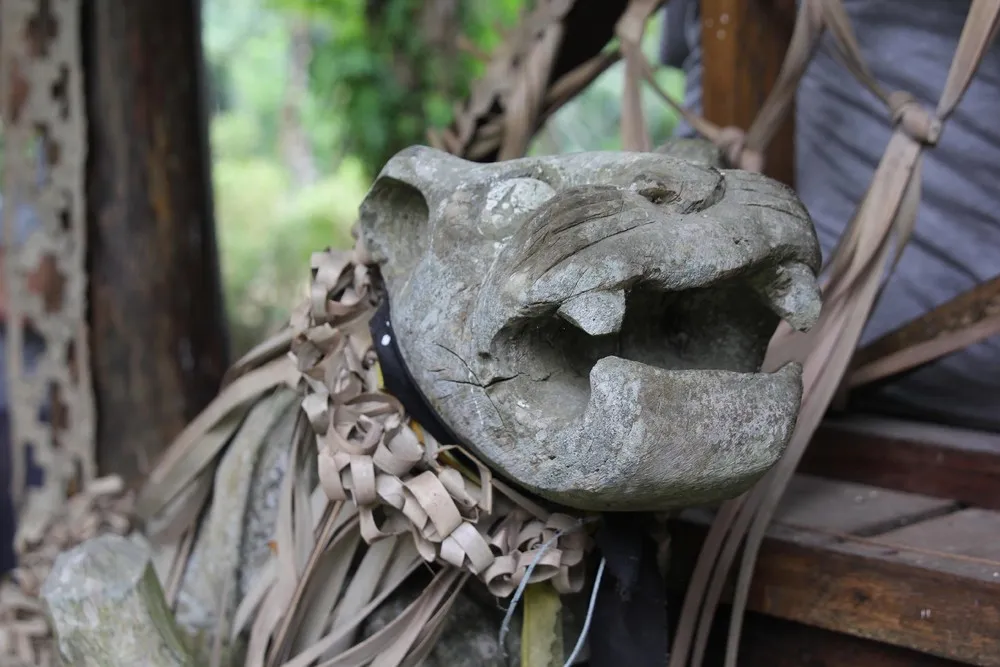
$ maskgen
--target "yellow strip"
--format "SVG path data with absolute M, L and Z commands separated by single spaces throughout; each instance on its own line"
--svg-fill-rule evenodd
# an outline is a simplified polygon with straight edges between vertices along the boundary
M 560 596 L 548 581 L 528 585 L 525 589 L 522 625 L 521 667 L 562 667 L 564 663 L 562 608 Z
M 422 445 L 426 445 L 424 437 L 423 430 L 419 423 L 415 420 L 411 418 L 409 421 L 410 426 L 417 438 L 419 443 Z

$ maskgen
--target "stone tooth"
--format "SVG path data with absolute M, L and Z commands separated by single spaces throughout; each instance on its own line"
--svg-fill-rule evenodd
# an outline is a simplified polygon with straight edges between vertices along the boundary
M 791 261 L 778 266 L 776 271 L 765 275 L 753 281 L 754 288 L 765 304 L 776 314 L 798 331 L 807 331 L 816 323 L 820 315 L 822 304 L 820 291 L 815 277 L 811 269 L 800 262 Z
M 564 302 L 558 310 L 558 315 L 565 319 L 591 336 L 596 336 L 612 334 L 620 331 L 624 317 L 626 304 L 625 294 L 624 290 L 586 292 L 576 296 Z

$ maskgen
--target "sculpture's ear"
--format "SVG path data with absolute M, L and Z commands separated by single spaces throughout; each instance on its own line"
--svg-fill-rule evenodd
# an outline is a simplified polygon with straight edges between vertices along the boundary
M 432 214 L 447 195 L 455 190 L 461 182 L 463 170 L 468 170 L 473 164 L 444 152 L 421 146 L 414 146 L 397 153 L 384 167 L 360 206 L 360 232 L 368 250 L 380 265 L 386 278 L 408 275 L 423 256 L 430 242 Z

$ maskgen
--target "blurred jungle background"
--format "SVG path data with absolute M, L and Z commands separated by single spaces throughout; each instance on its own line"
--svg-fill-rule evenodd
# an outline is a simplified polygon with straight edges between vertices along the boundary
M 208 73 L 216 216 L 232 348 L 236 357 L 283 323 L 305 290 L 309 253 L 327 246 L 348 246 L 357 208 L 370 182 L 387 159 L 407 145 L 424 144 L 427 129 L 449 125 L 454 105 L 464 99 L 471 83 L 483 70 L 485 58 L 519 17 L 526 0 L 205 0 L 203 30 Z M 536 137 L 531 155 L 618 148 L 623 66 L 620 61 L 573 101 L 558 111 Z M 644 102 L 655 143 L 667 139 L 678 119 L 647 87 Z M 683 73 L 662 67 L 657 73 L 661 85 L 677 99 L 683 99 Z M 661 25 L 649 30 L 644 48 L 651 62 L 656 62 Z

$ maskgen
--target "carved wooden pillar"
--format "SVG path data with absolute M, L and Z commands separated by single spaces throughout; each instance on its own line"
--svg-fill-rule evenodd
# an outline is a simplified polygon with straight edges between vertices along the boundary
M 0 94 L 4 119 L 3 222 L 3 284 L 5 300 L 7 387 L 11 417 L 11 494 L 21 513 L 21 530 L 31 534 L 43 529 L 52 510 L 61 504 L 74 485 L 94 476 L 94 413 L 86 322 L 86 213 L 83 184 L 86 153 L 82 71 L 80 65 L 80 0 L 1 0 L 0 5 Z M 26 493 L 28 454 L 42 473 Z

